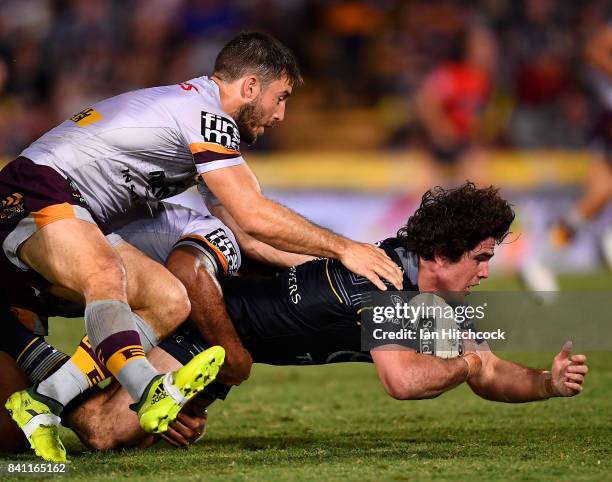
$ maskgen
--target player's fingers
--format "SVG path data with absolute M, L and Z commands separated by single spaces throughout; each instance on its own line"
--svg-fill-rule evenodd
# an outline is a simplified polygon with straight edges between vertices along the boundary
M 170 426 L 175 432 L 182 436 L 184 440 L 188 441 L 197 436 L 194 429 L 188 427 L 176 419 Z
M 204 425 L 206 421 L 206 417 L 203 415 L 196 416 L 194 415 L 188 415 L 181 412 L 178 415 L 176 420 L 180 422 L 187 427 L 192 430 L 198 430 Z
M 379 248 L 374 248 L 383 254 L 383 257 L 380 261 L 379 266 L 387 272 L 389 276 L 394 278 L 390 278 L 384 275 L 386 279 L 394 284 L 398 289 L 402 289 L 403 275 L 401 269 L 391 259 L 384 251 Z
M 588 373 L 588 366 L 584 365 L 571 365 L 567 367 L 566 372 L 567 373 L 579 373 L 585 375 Z
M 580 354 L 578 355 L 574 355 L 570 357 L 570 360 L 574 363 L 579 363 L 581 364 L 586 362 L 587 358 L 585 355 Z
M 562 348 L 560 352 L 557 356 L 561 359 L 565 359 L 569 358 L 570 355 L 573 347 L 573 345 L 572 341 L 566 341 Z
M 394 263 L 389 264 L 381 262 L 374 262 L 374 261 L 368 264 L 374 272 L 375 271 L 377 275 L 385 279 L 391 283 L 399 290 L 403 289 L 402 288 L 403 279 L 401 271 Z
M 584 375 L 577 373 L 567 373 L 566 372 L 565 377 L 568 381 L 573 381 L 577 383 L 582 384 L 584 380 Z
M 583 389 L 582 385 L 579 384 L 575 382 L 565 381 L 564 384 L 564 386 L 572 390 L 577 392 L 581 392 Z
M 368 271 L 364 272 L 363 276 L 365 277 L 371 282 L 379 289 L 386 292 L 387 288 L 374 271 Z
M 400 277 L 394 272 L 390 270 L 385 266 L 381 265 L 372 265 L 372 269 L 379 277 L 383 278 L 395 286 L 398 290 L 402 290 L 402 281 Z
M 167 430 L 163 435 L 166 435 L 178 444 L 177 446 L 186 446 L 190 443 L 189 442 L 185 437 L 172 427 L 170 425 Z
M 161 433 L 160 436 L 164 441 L 173 446 L 179 448 L 177 447 L 181 447 L 181 445 L 179 444 L 165 433 Z

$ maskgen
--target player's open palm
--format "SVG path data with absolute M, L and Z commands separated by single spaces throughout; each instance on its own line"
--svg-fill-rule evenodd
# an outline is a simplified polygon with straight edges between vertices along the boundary
M 400 269 L 387 255 L 383 250 L 367 243 L 351 243 L 341 256 L 340 261 L 351 271 L 368 279 L 381 290 L 387 290 L 384 284 L 381 280 L 382 277 L 393 284 L 398 290 L 402 290 L 402 273 Z
M 575 355 L 571 355 L 572 347 L 572 341 L 567 341 L 561 350 L 554 358 L 551 371 L 552 373 L 552 385 L 554 390 L 558 396 L 570 397 L 579 394 L 583 389 L 584 378 L 588 372 L 588 368 L 586 364 L 586 356 L 581 354 Z

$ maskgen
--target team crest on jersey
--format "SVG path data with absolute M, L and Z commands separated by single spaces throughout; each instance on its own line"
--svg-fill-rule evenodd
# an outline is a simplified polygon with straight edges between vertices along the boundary
M 232 121 L 226 117 L 217 114 L 201 111 L 201 132 L 206 142 L 219 144 L 228 149 L 236 151 L 240 151 L 240 137 L 237 125 Z
M 217 247 L 227 261 L 228 265 L 228 273 L 235 273 L 238 269 L 238 254 L 232 242 L 222 228 L 219 228 L 205 236 L 208 241 L 216 247 Z

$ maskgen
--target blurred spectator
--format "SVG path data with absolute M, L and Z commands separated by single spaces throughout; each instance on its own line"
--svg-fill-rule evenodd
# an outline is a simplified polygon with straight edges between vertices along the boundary
M 494 74 L 497 61 L 497 47 L 495 38 L 490 31 L 482 27 L 468 29 L 463 38 L 458 39 L 454 58 L 441 64 L 426 76 L 416 96 L 416 107 L 419 119 L 424 129 L 428 150 L 437 162 L 449 165 L 458 162 L 460 172 L 456 173 L 460 179 L 485 180 L 486 168 L 485 155 L 479 134 L 480 126 L 494 83 Z
M 487 139 L 520 147 L 581 147 L 594 109 L 577 74 L 582 43 L 610 7 L 610 0 L 523 0 L 515 2 L 508 0 L 318 0 L 51 0 L 1 0 L 0 11 L 0 152 L 9 158 L 49 128 L 98 99 L 140 87 L 173 83 L 210 72 L 218 47 L 242 29 L 263 29 L 277 36 L 297 52 L 308 80 L 304 89 L 297 90 L 292 104 L 308 98 L 290 116 L 304 116 L 306 126 L 325 126 L 330 106 L 337 112 L 347 111 L 341 122 L 351 133 L 351 122 L 363 124 L 366 117 L 383 115 L 385 120 L 371 125 L 387 125 L 396 135 L 390 144 L 413 147 L 421 137 L 415 129 L 414 97 L 421 85 L 447 84 L 445 77 L 472 87 L 444 100 L 444 110 L 454 128 L 428 129 L 430 139 L 438 151 L 458 152 L 481 136 L 482 108 L 486 106 L 496 121 L 487 120 Z M 473 67 L 451 68 L 448 59 L 457 46 L 457 35 L 475 20 L 492 28 L 488 33 L 480 32 L 482 44 L 469 47 L 482 55 L 496 43 L 501 49 L 495 72 L 476 74 Z M 380 135 L 366 136 L 380 148 L 389 134 L 381 130 Z M 485 91 L 505 93 L 501 103 L 489 102 Z M 272 148 L 279 143 L 274 136 L 287 136 L 286 128 L 266 138 Z M 506 108 L 515 100 L 511 122 L 505 122 Z M 456 100 L 465 93 L 467 97 L 461 103 Z M 312 142 L 301 147 L 317 147 Z
M 510 128 L 511 140 L 519 148 L 533 148 L 564 144 L 567 140 L 563 127 L 558 120 L 562 118 L 561 96 L 571 85 L 570 63 L 573 55 L 571 31 L 567 23 L 572 20 L 563 16 L 563 2 L 556 2 L 552 0 L 522 0 L 518 22 L 512 26 L 506 43 L 511 72 L 515 81 L 516 106 L 514 111 Z

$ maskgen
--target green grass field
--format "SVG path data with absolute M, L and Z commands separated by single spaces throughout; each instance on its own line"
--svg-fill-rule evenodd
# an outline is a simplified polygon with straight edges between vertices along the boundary
M 92 453 L 85 451 L 73 434 L 67 431 L 63 434 L 72 458 L 69 474 L 61 477 L 89 480 L 161 480 L 168 481 L 191 480 L 279 480 L 533 480 L 612 480 L 612 353 L 589 353 L 591 371 L 583 394 L 575 398 L 520 405 L 497 404 L 479 399 L 463 386 L 434 400 L 397 402 L 385 394 L 372 365 L 358 364 L 318 367 L 282 368 L 256 366 L 248 383 L 233 392 L 227 401 L 210 408 L 208 435 L 188 450 L 177 450 L 162 444 L 148 450 L 110 453 Z M 52 324 L 53 338 L 67 351 L 75 343 L 83 324 L 77 320 L 62 320 Z M 564 278 L 561 284 L 568 289 L 611 289 L 612 277 L 606 273 L 589 277 Z M 516 360 L 535 367 L 548 367 L 555 353 L 512 355 Z M 512 289 L 512 282 L 498 279 L 490 284 L 497 289 Z M 34 457 L 28 455 L 10 456 L 11 460 L 32 461 Z

